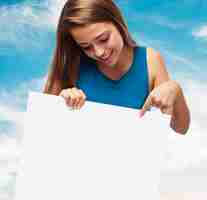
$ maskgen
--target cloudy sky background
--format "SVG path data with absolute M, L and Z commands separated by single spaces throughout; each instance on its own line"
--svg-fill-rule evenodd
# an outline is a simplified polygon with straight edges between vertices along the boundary
M 168 151 L 166 157 L 167 166 L 163 176 L 162 189 L 166 191 L 182 191 L 205 192 L 205 186 L 207 183 L 207 123 L 206 124 L 207 114 L 206 104 L 207 100 L 207 69 L 206 65 L 207 49 L 207 18 L 206 14 L 207 6 L 207 1 L 201 0 L 177 0 L 173 1 L 155 0 L 144 1 L 122 0 L 115 0 L 122 11 L 128 24 L 129 29 L 137 42 L 142 45 L 150 46 L 161 52 L 165 60 L 169 72 L 172 78 L 179 81 L 185 93 L 186 99 L 191 111 L 192 121 L 190 129 L 187 135 L 183 137 L 177 134 L 173 134 L 169 135 Z M 26 108 L 27 96 L 29 90 L 41 91 L 44 80 L 52 55 L 55 43 L 55 31 L 58 18 L 61 9 L 65 1 L 63 0 L 6 0 L 0 2 L 0 199 L 10 199 L 12 192 L 13 182 L 18 161 L 19 151 L 19 145 L 22 135 L 22 126 L 24 115 Z

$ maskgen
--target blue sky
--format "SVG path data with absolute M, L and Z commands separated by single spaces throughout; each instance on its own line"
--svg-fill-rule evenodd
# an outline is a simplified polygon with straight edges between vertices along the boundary
M 205 64 L 207 35 L 206 37 L 205 9 L 207 5 L 204 1 L 175 1 L 171 2 L 165 1 L 139 1 L 141 2 L 117 0 L 116 2 L 123 12 L 131 32 L 139 43 L 153 47 L 161 52 L 165 58 L 169 69 L 176 78 L 183 72 L 192 76 L 196 71 L 197 76 L 191 78 L 195 79 L 205 81 L 204 73 L 202 73 Z M 62 4 L 63 1 L 37 1 L 9 1 L 10 4 L 2 3 L 1 10 L 1 26 L 0 30 L 1 38 L 0 40 L 1 46 L 0 56 L 1 60 L 1 80 L 0 78 L 1 87 L 10 89 L 23 81 L 28 81 L 35 77 L 40 77 L 46 73 L 48 65 L 50 61 L 55 41 L 55 25 L 59 11 L 51 4 L 55 2 Z
M 205 12 L 207 5 L 204 1 L 175 1 L 171 2 L 167 1 L 130 1 L 117 0 L 116 2 L 122 10 L 128 24 L 130 30 L 138 42 L 145 45 L 151 46 L 160 51 L 164 55 L 170 71 L 177 77 L 182 71 L 191 75 L 196 71 L 198 76 L 193 78 L 199 80 L 205 80 L 202 71 L 204 70 L 205 58 L 207 53 L 205 49 L 207 40 L 205 18 Z M 58 15 L 59 10 L 56 10 L 51 4 L 56 1 L 39 1 L 18 1 L 15 5 L 15 1 L 9 1 L 11 4 L 2 4 L 1 9 L 1 26 L 0 30 L 1 38 L 1 49 L 0 53 L 1 63 L 1 76 L 0 83 L 5 88 L 12 88 L 24 80 L 28 81 L 35 77 L 41 77 L 47 71 L 55 41 L 55 18 L 54 14 Z M 64 2 L 58 0 L 55 2 Z M 52 17 L 53 21 L 51 22 Z
M 192 124 L 188 140 L 178 140 L 172 136 L 169 141 L 169 168 L 183 168 L 186 166 L 193 168 L 200 174 L 206 174 L 201 168 L 201 163 L 207 167 L 207 145 L 205 133 L 207 132 L 207 124 L 206 126 L 207 112 L 206 106 L 207 98 L 207 70 L 206 66 L 207 48 L 207 1 L 203 0 L 176 0 L 172 1 L 158 0 L 141 1 L 129 0 L 116 0 L 117 5 L 120 7 L 127 22 L 130 31 L 138 43 L 142 45 L 150 46 L 161 52 L 165 60 L 169 72 L 172 78 L 179 81 L 182 86 L 192 114 Z M 0 121 L 0 136 L 6 135 L 13 140 L 19 133 L 16 125 L 22 122 L 24 112 L 26 111 L 27 95 L 29 90 L 40 91 L 43 84 L 45 75 L 48 70 L 55 42 L 55 30 L 59 14 L 65 0 L 29 0 L 23 1 L 8 0 L 6 1 L 0 1 Z M 191 146 L 191 150 L 189 152 L 189 146 Z
M 165 60 L 169 72 L 172 78 L 179 81 L 186 92 L 191 92 L 192 87 L 198 88 L 193 94 L 197 93 L 201 94 L 205 99 L 206 95 L 206 71 L 205 62 L 207 54 L 206 45 L 207 47 L 207 25 L 205 12 L 207 5 L 207 1 L 158 1 L 154 0 L 148 1 L 133 1 L 115 0 L 122 11 L 130 31 L 137 42 L 142 45 L 150 46 L 161 52 Z M 55 42 L 55 30 L 59 14 L 65 0 L 49 0 L 41 1 L 37 0 L 31 1 L 10 1 L 0 4 L 0 70 L 0 94 L 2 107 L 6 106 L 20 110 L 25 112 L 27 93 L 29 89 L 41 90 L 41 84 L 50 64 Z M 190 88 L 188 84 L 193 84 Z

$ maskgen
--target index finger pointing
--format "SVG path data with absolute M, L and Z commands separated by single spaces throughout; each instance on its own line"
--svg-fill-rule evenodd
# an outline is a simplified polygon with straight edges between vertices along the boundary
M 144 104 L 141 110 L 140 111 L 140 117 L 142 117 L 149 108 L 150 110 L 150 108 L 152 104 L 152 99 L 150 95 L 149 95 Z

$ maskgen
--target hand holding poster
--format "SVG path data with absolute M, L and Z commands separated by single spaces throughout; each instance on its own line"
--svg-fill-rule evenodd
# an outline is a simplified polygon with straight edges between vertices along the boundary
M 133 109 L 92 102 L 87 102 L 82 109 L 73 111 L 66 106 L 64 101 L 61 97 L 31 92 L 29 98 L 25 126 L 25 132 L 22 146 L 23 150 L 22 155 L 22 160 L 16 182 L 16 191 L 15 200 L 23 200 L 34 199 L 43 200 L 48 199 L 53 200 L 62 199 L 79 200 L 83 199 L 98 200 L 116 200 L 159 199 L 158 185 L 160 173 L 163 166 L 163 154 L 165 153 L 167 141 L 167 133 L 170 129 L 168 123 L 169 119 L 157 111 L 147 112 L 143 118 L 138 118 L 138 111 Z

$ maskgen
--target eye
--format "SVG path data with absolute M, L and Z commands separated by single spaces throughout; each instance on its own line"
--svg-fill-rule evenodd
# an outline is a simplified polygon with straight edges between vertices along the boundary
M 108 37 L 101 39 L 100 38 L 100 42 L 105 42 L 109 39 L 108 38 Z
M 90 48 L 90 46 L 86 46 L 88 47 L 82 47 L 83 50 L 89 50 Z

